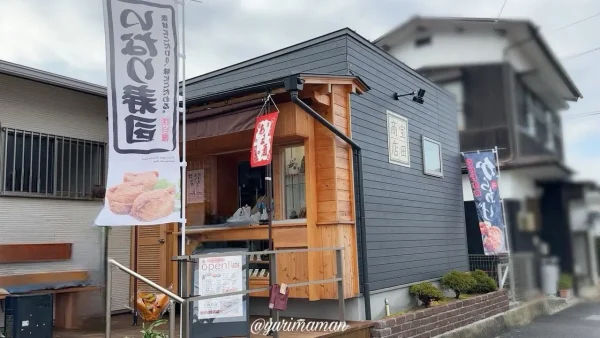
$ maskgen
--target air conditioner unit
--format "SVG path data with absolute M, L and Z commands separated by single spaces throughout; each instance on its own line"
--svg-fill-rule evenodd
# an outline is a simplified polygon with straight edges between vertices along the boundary
M 42 294 L 38 295 L 10 295 L 5 298 L 5 338 L 52 338 L 53 330 L 53 299 L 51 294 Z

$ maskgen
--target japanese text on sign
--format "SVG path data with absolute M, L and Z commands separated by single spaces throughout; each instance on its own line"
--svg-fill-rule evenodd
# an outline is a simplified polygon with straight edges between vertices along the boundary
M 409 135 L 408 132 L 408 120 L 405 118 L 392 112 L 388 111 L 387 114 L 388 141 L 389 155 L 389 162 L 391 163 L 409 167 L 410 163 Z
M 176 77 L 177 61 L 176 49 L 175 16 L 174 6 L 168 4 L 175 1 L 161 0 L 152 2 L 131 0 L 106 0 L 109 12 L 109 38 L 112 45 L 109 49 L 111 80 L 109 95 L 112 107 L 113 146 L 116 152 L 123 154 L 147 154 L 173 151 L 177 144 L 177 101 L 178 97 Z

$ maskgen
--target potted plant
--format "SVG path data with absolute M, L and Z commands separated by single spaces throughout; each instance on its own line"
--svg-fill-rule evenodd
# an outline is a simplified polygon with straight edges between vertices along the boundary
M 168 334 L 162 332 L 158 332 L 154 330 L 154 328 L 164 324 L 168 321 L 164 319 L 163 319 L 153 322 L 147 329 L 144 324 L 143 327 L 142 331 L 140 331 L 143 335 L 142 334 L 142 338 L 169 338 Z M 131 338 L 128 336 L 124 338 Z
M 560 275 L 560 276 L 558 284 L 559 292 L 561 298 L 569 298 L 571 289 L 573 284 L 573 280 L 571 275 L 569 274 L 564 273 Z

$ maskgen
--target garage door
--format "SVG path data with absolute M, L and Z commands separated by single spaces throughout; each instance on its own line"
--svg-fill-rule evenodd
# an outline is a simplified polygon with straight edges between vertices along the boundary
M 130 267 L 131 235 L 132 227 L 113 227 L 110 232 L 109 241 L 109 256 L 127 267 Z M 112 311 L 121 311 L 128 310 L 130 302 L 130 276 L 116 268 L 113 268 L 112 272 Z

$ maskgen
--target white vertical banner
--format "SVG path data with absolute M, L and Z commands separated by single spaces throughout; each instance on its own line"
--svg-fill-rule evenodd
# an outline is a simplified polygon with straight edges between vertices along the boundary
M 180 187 L 181 173 L 179 154 L 178 69 L 178 53 L 176 0 L 104 0 L 104 11 L 107 57 L 107 83 L 109 143 L 107 186 L 104 207 L 94 223 L 103 226 L 146 225 L 180 221 L 181 197 Z

